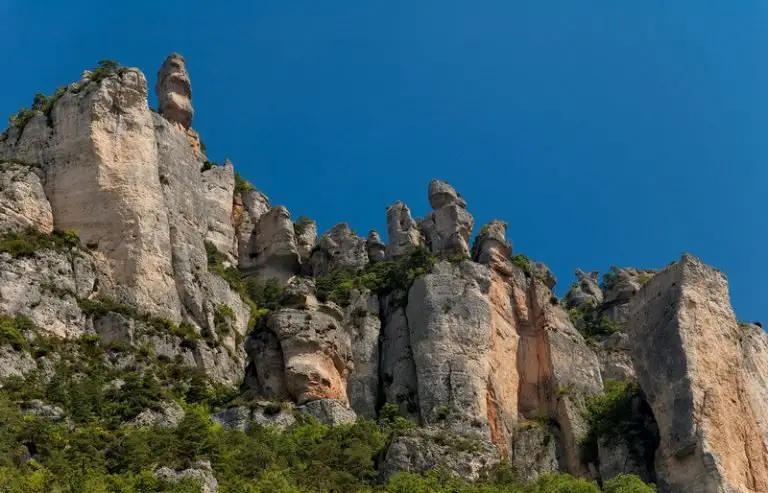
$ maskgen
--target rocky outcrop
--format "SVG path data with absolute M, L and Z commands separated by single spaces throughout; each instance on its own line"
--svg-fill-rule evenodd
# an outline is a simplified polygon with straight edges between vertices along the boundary
M 557 442 L 554 431 L 544 424 L 533 421 L 524 421 L 518 428 L 514 434 L 510 448 L 509 461 L 523 480 L 530 481 L 535 481 L 540 474 L 557 472 L 559 468 L 557 453 Z
M 472 259 L 477 262 L 485 264 L 504 262 L 511 254 L 512 250 L 512 246 L 510 242 L 506 240 L 506 233 L 507 223 L 499 220 L 493 220 L 482 228 L 475 240 L 472 250 Z
M 358 236 L 350 229 L 346 223 L 339 223 L 321 237 L 312 253 L 310 260 L 313 276 L 318 277 L 325 275 L 339 268 L 346 267 L 363 268 L 368 262 L 366 240 Z
M 768 491 L 768 447 L 764 409 L 756 401 L 766 393 L 764 367 L 755 366 L 751 358 L 744 358 L 744 330 L 737 322 L 729 303 L 727 282 L 722 273 L 704 265 L 695 257 L 684 255 L 680 261 L 666 268 L 651 279 L 633 299 L 628 327 L 633 361 L 640 384 L 659 426 L 660 444 L 656 457 L 656 468 L 662 491 L 728 491 L 749 492 Z
M 612 267 L 604 276 L 603 284 L 604 296 L 603 304 L 601 307 L 601 314 L 607 317 L 614 322 L 622 325 L 627 322 L 629 315 L 629 303 L 642 286 L 650 280 L 656 272 L 655 270 L 640 269 L 632 268 L 620 268 Z
M 419 417 L 419 409 L 416 370 L 405 306 L 399 301 L 407 296 L 403 293 L 396 292 L 383 299 L 381 303 L 382 311 L 380 315 L 382 322 L 380 338 L 380 365 L 379 372 L 384 400 L 397 406 L 400 414 L 418 421 Z
M 198 461 L 190 468 L 178 471 L 172 469 L 167 467 L 162 467 L 156 470 L 155 474 L 158 479 L 164 482 L 174 484 L 187 479 L 191 480 L 200 486 L 200 493 L 218 493 L 218 482 L 213 472 L 210 462 L 204 461 Z
M 160 69 L 157 76 L 156 94 L 158 99 L 160 114 L 170 121 L 179 124 L 185 129 L 190 127 L 194 113 L 191 103 L 191 82 L 185 64 L 184 58 L 176 52 L 167 57 Z
M 379 335 L 381 331 L 381 322 L 379 316 L 379 300 L 367 292 L 360 292 L 356 290 L 352 295 L 351 303 L 345 310 L 344 315 L 343 326 L 350 339 L 352 359 L 354 363 L 354 369 L 349 376 L 347 390 L 349 401 L 352 408 L 357 414 L 370 419 L 375 419 L 377 414 L 379 383 Z
M 262 215 L 254 230 L 251 240 L 250 250 L 251 264 L 248 269 L 262 279 L 274 278 L 284 283 L 291 277 L 299 272 L 300 259 L 295 239 L 293 222 L 287 209 L 282 206 L 277 206 Z
M 307 403 L 297 408 L 298 412 L 316 419 L 321 423 L 331 426 L 354 423 L 357 417 L 354 411 L 336 400 L 330 399 L 318 399 Z
M 308 219 L 304 217 L 300 217 L 298 222 L 294 223 L 294 227 L 297 249 L 302 260 L 309 259 L 317 239 L 317 225 L 315 221 Z
M 255 228 L 262 216 L 268 212 L 271 207 L 268 198 L 260 191 L 253 189 L 238 191 L 234 195 L 233 220 L 236 231 L 238 250 L 238 265 L 242 268 L 250 267 L 253 263 L 251 238 L 254 233 Z
M 296 422 L 293 412 L 293 408 L 290 404 L 265 401 L 250 401 L 248 407 L 242 406 L 234 407 L 223 410 L 213 415 L 212 420 L 215 424 L 219 424 L 224 427 L 244 431 L 248 431 L 253 423 L 261 426 L 265 426 L 275 427 L 279 429 L 284 429 Z
M 138 427 L 148 427 L 171 428 L 175 428 L 183 418 L 185 414 L 184 410 L 178 403 L 171 401 L 163 404 L 159 410 L 146 409 L 137 415 L 131 424 Z
M 47 234 L 52 232 L 54 223 L 51 206 L 45 194 L 41 180 L 44 175 L 40 169 L 27 165 L 11 162 L 0 162 L 0 231 L 22 231 L 30 228 Z
M 567 308 L 582 308 L 597 307 L 603 303 L 603 293 L 599 286 L 598 280 L 600 272 L 594 271 L 587 274 L 579 269 L 575 273 L 577 280 L 570 288 L 565 298 Z
M 409 208 L 399 200 L 387 208 L 388 242 L 386 246 L 386 254 L 387 258 L 394 258 L 399 257 L 411 251 L 418 246 L 424 243 L 417 224 L 412 218 Z
M 202 173 L 202 190 L 205 201 L 208 222 L 205 239 L 215 245 L 220 252 L 225 253 L 232 262 L 236 264 L 237 252 L 237 244 L 235 236 L 235 230 L 232 220 L 234 191 L 235 187 L 234 167 L 228 159 L 223 166 L 215 166 Z
M 281 308 L 269 314 L 264 328 L 253 336 L 247 345 L 251 359 L 252 389 L 263 396 L 271 398 L 284 398 L 285 394 L 294 402 L 300 404 L 319 399 L 334 399 L 348 407 L 347 388 L 347 378 L 353 368 L 350 337 L 342 327 L 343 312 L 333 304 L 319 304 L 315 297 L 312 281 L 296 278 L 287 286 Z
M 489 444 L 479 440 L 474 440 L 455 435 L 447 434 L 443 430 L 424 429 L 412 434 L 397 437 L 389 446 L 384 457 L 380 470 L 381 478 L 385 480 L 400 472 L 424 473 L 439 467 L 447 470 L 459 477 L 471 480 L 477 480 L 482 473 L 490 469 L 499 462 L 498 452 Z
M 381 261 L 386 258 L 386 245 L 382 241 L 376 230 L 371 230 L 368 235 L 366 242 L 366 250 L 369 261 L 373 263 Z
M 426 243 L 432 252 L 436 254 L 453 255 L 469 259 L 469 251 L 468 242 L 474 223 L 474 219 L 466 209 L 466 203 L 450 185 L 438 180 L 433 180 L 429 187 L 429 200 L 434 212 L 430 213 L 419 225 L 426 239 Z

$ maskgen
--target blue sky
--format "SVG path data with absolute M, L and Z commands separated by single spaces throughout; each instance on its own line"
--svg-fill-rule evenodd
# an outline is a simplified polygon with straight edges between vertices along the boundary
M 202 135 L 212 160 L 232 159 L 238 169 L 276 203 L 317 220 L 322 231 L 343 220 L 363 235 L 371 228 L 385 231 L 385 207 L 399 198 L 418 216 L 428 212 L 427 185 L 431 178 L 447 179 L 465 196 L 478 227 L 492 218 L 507 219 L 515 250 L 547 263 L 559 277 L 559 293 L 568 287 L 576 268 L 605 270 L 609 265 L 660 267 L 687 251 L 722 269 L 729 277 L 733 302 L 739 319 L 768 321 L 768 223 L 766 201 L 768 194 L 768 3 L 763 1 L 649 0 L 638 2 L 552 0 L 422 1 L 204 1 L 60 2 L 0 0 L 0 34 L 5 70 L 0 80 L 0 115 L 30 104 L 34 91 L 48 92 L 79 77 L 82 70 L 107 57 L 144 70 L 153 88 L 156 72 L 167 53 L 177 51 L 186 56 L 193 83 L 194 126 Z

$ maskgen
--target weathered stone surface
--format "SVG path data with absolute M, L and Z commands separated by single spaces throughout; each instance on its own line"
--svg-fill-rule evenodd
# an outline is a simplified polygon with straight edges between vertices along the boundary
M 360 293 L 356 290 L 352 293 L 350 305 L 345 309 L 343 324 L 344 330 L 348 333 L 351 343 L 351 351 L 354 368 L 348 379 L 347 392 L 352 409 L 358 414 L 369 419 L 376 419 L 379 382 L 379 335 L 381 331 L 381 322 L 379 316 L 379 303 L 376 297 L 367 292 Z
M 423 244 L 423 240 L 417 224 L 412 218 L 409 208 L 399 200 L 387 208 L 388 242 L 386 246 L 386 254 L 387 258 L 395 258 L 403 255 L 409 252 L 418 246 Z
M 258 401 L 250 403 L 248 407 L 242 406 L 235 407 L 223 410 L 213 415 L 212 419 L 214 423 L 219 424 L 225 427 L 242 431 L 248 431 L 252 422 L 261 426 L 272 426 L 282 429 L 284 429 L 296 422 L 293 413 L 293 407 L 288 403 L 280 403 L 265 401 Z
M 221 252 L 226 254 L 232 262 L 236 264 L 237 248 L 235 236 L 235 230 L 232 219 L 235 182 L 234 177 L 234 167 L 228 159 L 223 166 L 215 166 L 202 173 L 202 192 L 205 199 L 207 221 L 208 221 L 205 239 L 215 245 Z
M 314 417 L 321 423 L 332 426 L 351 423 L 355 422 L 357 416 L 353 410 L 336 400 L 330 399 L 318 399 L 307 403 L 297 408 L 300 413 Z
M 201 485 L 200 493 L 218 493 L 218 482 L 214 475 L 210 462 L 206 461 L 198 461 L 190 468 L 179 471 L 166 467 L 161 467 L 155 471 L 156 477 L 162 481 L 172 483 L 176 483 L 182 480 L 190 478 Z
M 269 315 L 267 323 L 269 329 L 276 335 L 281 347 L 285 366 L 285 383 L 287 391 L 293 400 L 299 404 L 318 399 L 334 399 L 348 406 L 347 390 L 347 378 L 352 367 L 351 352 L 349 336 L 341 327 L 338 319 L 320 310 L 300 310 L 292 308 L 283 308 Z
M 341 267 L 353 267 L 360 268 L 365 266 L 368 262 L 365 240 L 354 233 L 346 223 L 339 223 L 321 237 L 310 259 L 313 276 L 317 277 L 325 275 Z
M 90 82 L 77 92 L 69 91 L 58 100 L 51 114 L 51 127 L 43 114 L 32 119 L 18 139 L 8 139 L 0 144 L 0 156 L 38 164 L 45 173 L 44 188 L 50 203 L 56 229 L 76 232 L 84 243 L 92 249 L 98 268 L 100 289 L 114 298 L 179 320 L 179 303 L 173 276 L 168 220 L 159 177 L 157 144 L 152 115 L 147 103 L 147 84 L 144 75 L 136 69 L 127 69 L 98 83 Z
M 432 180 L 429 185 L 428 192 L 428 196 L 430 205 L 433 210 L 438 210 L 445 206 L 455 204 L 462 208 L 466 208 L 466 203 L 455 190 L 451 185 L 446 182 L 439 180 Z
M 499 454 L 490 443 L 447 434 L 443 431 L 423 429 L 409 436 L 399 436 L 390 444 L 380 468 L 380 476 L 385 480 L 400 472 L 424 473 L 439 467 L 445 468 L 459 477 L 470 480 L 478 479 L 482 473 L 499 463 Z M 458 441 L 462 442 L 462 446 L 457 446 Z
M 76 296 L 87 298 L 93 294 L 96 287 L 96 274 L 89 255 L 79 252 L 67 252 L 44 250 L 33 256 L 14 259 L 7 253 L 0 254 L 0 311 L 10 315 L 23 315 L 28 317 L 39 327 L 50 334 L 65 338 L 76 338 L 87 331 L 86 318 L 79 305 Z
M 472 259 L 477 262 L 485 264 L 502 261 L 508 258 L 513 250 L 510 242 L 506 240 L 506 233 L 507 223 L 499 220 L 493 220 L 482 228 L 475 240 L 472 250 Z
M 274 333 L 264 330 L 252 335 L 246 340 L 245 349 L 249 357 L 250 361 L 247 371 L 246 385 L 255 395 L 274 400 L 282 401 L 290 398 L 286 385 L 285 374 L 285 364 L 279 339 Z
M 379 373 L 381 378 L 385 401 L 398 406 L 400 414 L 415 420 L 419 419 L 419 409 L 416 371 L 405 308 L 398 300 L 405 297 L 404 293 L 397 292 L 383 299 L 381 305 L 383 309 L 380 350 L 380 364 Z
M 630 344 L 628 335 L 622 332 L 618 332 L 608 337 L 599 343 L 595 349 L 600 363 L 601 376 L 603 381 L 611 379 L 616 380 L 635 380 L 636 377 L 630 352 Z
M 426 239 L 427 245 L 433 253 L 469 258 L 469 252 L 468 241 L 474 224 L 474 220 L 470 213 L 463 207 L 457 204 L 448 204 L 430 214 L 420 223 L 420 227 Z
M 185 64 L 184 57 L 174 52 L 166 58 L 157 75 L 157 83 L 155 89 L 159 104 L 159 113 L 170 121 L 179 124 L 186 129 L 190 127 L 194 113 L 191 103 L 191 83 Z
M 534 262 L 531 264 L 531 268 L 533 276 L 543 282 L 550 290 L 554 289 L 557 281 L 556 278 L 549 268 L 542 262 Z
M 26 374 L 37 369 L 35 361 L 27 352 L 15 350 L 10 346 L 6 345 L 0 345 L 0 380 L 13 376 L 23 377 Z M 2 383 L 0 383 L 0 388 L 2 388 Z
M 742 343 L 744 331 L 738 324 L 729 303 L 727 281 L 720 272 L 706 266 L 692 256 L 684 255 L 681 260 L 658 273 L 634 296 L 628 328 L 634 364 L 640 384 L 659 426 L 660 444 L 656 457 L 656 468 L 662 491 L 743 492 L 768 491 L 768 444 L 765 440 L 766 415 L 757 414 L 764 411 L 764 404 L 755 404 L 755 400 L 765 395 L 763 368 L 758 368 L 745 361 Z
M 655 270 L 646 270 L 631 268 L 621 268 L 611 267 L 610 271 L 604 277 L 604 298 L 603 302 L 606 304 L 618 304 L 628 302 L 639 290 L 645 283 L 649 282 L 656 272 Z
M 535 481 L 540 474 L 557 472 L 559 470 L 557 457 L 556 440 L 553 431 L 547 427 L 535 422 L 525 422 L 515 432 L 510 444 L 509 461 L 523 480 L 530 481 Z
M 304 218 L 300 218 L 299 222 L 295 223 L 294 226 L 297 249 L 302 259 L 309 259 L 312 251 L 315 246 L 317 239 L 317 225 L 315 221 Z
M 20 231 L 30 228 L 45 233 L 51 233 L 53 229 L 53 216 L 50 204 L 45 194 L 41 180 L 42 171 L 33 167 L 9 162 L 0 162 L 0 231 Z
M 146 409 L 137 415 L 131 424 L 138 427 L 148 427 L 175 428 L 181 421 L 184 417 L 185 413 L 184 409 L 177 403 L 172 400 L 163 404 L 160 410 L 156 410 Z
M 245 190 L 236 192 L 234 197 L 233 218 L 236 231 L 238 250 L 238 265 L 242 268 L 250 267 L 253 263 L 251 256 L 253 246 L 251 240 L 256 225 L 264 214 L 270 210 L 269 199 L 260 191 L 254 189 L 252 190 Z
M 64 410 L 57 406 L 47 404 L 39 399 L 33 399 L 21 405 L 20 410 L 23 414 L 31 415 L 49 420 L 55 422 L 61 421 L 66 418 L 66 414 Z
M 603 303 L 603 294 L 598 283 L 599 272 L 595 271 L 586 273 L 578 269 L 576 272 L 577 281 L 571 286 L 565 297 L 566 305 L 569 308 L 597 307 Z
M 652 478 L 642 455 L 644 451 L 639 446 L 639 450 L 635 450 L 630 444 L 623 440 L 608 441 L 604 439 L 600 439 L 598 443 L 599 465 L 600 477 L 604 482 L 620 474 L 634 474 L 638 476 L 646 482 L 652 482 Z
M 251 240 L 251 251 L 250 255 L 253 262 L 252 267 L 255 274 L 264 279 L 275 278 L 284 283 L 291 277 L 299 272 L 300 259 L 295 240 L 293 225 L 288 210 L 282 206 L 277 206 L 262 215 L 254 230 Z
M 384 260 L 386 257 L 386 245 L 382 241 L 376 230 L 371 230 L 368 235 L 366 242 L 366 250 L 370 262 L 376 262 Z

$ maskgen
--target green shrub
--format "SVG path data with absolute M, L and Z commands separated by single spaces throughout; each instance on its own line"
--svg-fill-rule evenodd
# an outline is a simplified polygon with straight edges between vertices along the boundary
M 522 254 L 516 254 L 511 256 L 509 260 L 515 265 L 519 267 L 524 273 L 528 277 L 532 277 L 532 267 L 530 259 L 526 255 Z
M 610 479 L 603 484 L 603 493 L 654 493 L 657 491 L 655 485 L 650 485 L 643 482 L 638 476 L 630 474 L 622 474 Z
M 107 78 L 117 74 L 121 74 L 127 69 L 115 61 L 111 60 L 102 60 L 98 62 L 97 67 L 92 70 L 89 79 L 94 82 L 98 83 Z
M 222 304 L 218 304 L 214 310 L 214 326 L 216 331 L 219 336 L 227 335 L 230 332 L 232 323 L 235 319 L 234 311 L 228 305 Z
M 0 252 L 5 252 L 10 254 L 13 258 L 30 257 L 44 250 L 67 251 L 79 246 L 79 240 L 76 233 L 55 231 L 51 235 L 44 234 L 32 228 L 19 232 L 10 232 L 0 235 Z
M 23 316 L 10 317 L 5 315 L 0 315 L 0 345 L 10 345 L 16 350 L 21 350 L 27 347 L 28 343 L 24 335 L 24 331 L 32 330 L 35 327 L 31 320 Z
M 606 315 L 599 315 L 599 307 L 587 307 L 583 309 L 575 308 L 568 310 L 569 318 L 576 329 L 587 339 L 592 339 L 596 337 L 607 336 L 615 333 L 621 331 L 621 325 L 611 320 Z
M 255 188 L 250 182 L 245 179 L 237 172 L 235 172 L 235 192 L 243 192 L 253 190 L 255 190 Z
M 605 382 L 603 394 L 588 397 L 585 416 L 589 429 L 588 434 L 583 443 L 585 458 L 589 463 L 597 460 L 597 450 L 598 442 L 601 438 L 609 443 L 616 443 L 621 440 L 629 444 L 633 444 L 635 450 L 639 444 L 647 456 L 640 459 L 653 462 L 653 453 L 658 445 L 658 436 L 652 427 L 648 427 L 646 422 L 648 417 L 652 416 L 652 412 L 645 401 L 638 385 L 632 382 L 608 379 Z

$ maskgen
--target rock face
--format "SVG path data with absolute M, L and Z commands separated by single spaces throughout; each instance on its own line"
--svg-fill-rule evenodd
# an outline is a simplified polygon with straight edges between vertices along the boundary
M 309 258 L 317 240 L 317 225 L 314 221 L 304 218 L 300 218 L 298 223 L 294 224 L 297 248 L 302 260 Z
M 53 229 L 53 216 L 50 203 L 45 195 L 41 179 L 43 175 L 41 170 L 29 166 L 11 162 L 0 162 L 0 231 L 17 231 L 31 228 L 44 233 L 51 233 Z
M 348 379 L 347 392 L 351 406 L 357 414 L 373 420 L 377 414 L 379 383 L 379 335 L 381 331 L 381 322 L 379 316 L 379 302 L 377 298 L 366 292 L 355 292 L 351 303 L 345 310 L 343 325 L 350 339 L 352 359 L 354 363 L 354 368 Z
M 482 228 L 475 241 L 472 251 L 472 257 L 474 261 L 485 264 L 493 262 L 498 263 L 502 262 L 511 255 L 512 249 L 511 243 L 506 240 L 506 233 L 507 223 L 503 221 L 494 220 Z
M 417 224 L 412 218 L 410 211 L 406 205 L 398 201 L 387 208 L 388 242 L 386 248 L 386 254 L 387 258 L 395 258 L 404 255 L 423 243 Z
M 386 257 L 386 245 L 382 241 L 378 234 L 375 230 L 371 230 L 366 241 L 366 251 L 370 262 L 376 262 L 384 260 Z
M 252 269 L 257 276 L 266 279 L 274 278 L 284 283 L 291 277 L 299 272 L 300 260 L 299 254 L 296 244 L 293 225 L 288 210 L 282 206 L 277 206 L 262 215 L 257 224 L 251 238 L 250 256 L 252 261 Z
M 321 399 L 308 402 L 303 405 L 298 407 L 298 411 L 303 414 L 314 417 L 321 423 L 332 426 L 352 423 L 356 420 L 356 416 L 355 412 L 342 404 L 339 401 L 331 399 Z
M 170 121 L 177 123 L 186 129 L 190 127 L 194 112 L 191 103 L 191 82 L 185 64 L 184 57 L 174 52 L 167 58 L 158 72 L 156 90 L 159 106 L 160 114 Z
M 577 281 L 571 287 L 565 297 L 567 308 L 580 308 L 597 306 L 603 303 L 603 293 L 599 286 L 598 282 L 599 272 L 595 271 L 588 273 L 578 270 L 576 272 Z
M 252 250 L 251 239 L 256 225 L 264 214 L 269 211 L 271 207 L 268 198 L 261 192 L 253 189 L 236 192 L 234 199 L 233 215 L 237 238 L 238 252 L 238 265 L 243 268 L 250 267 L 253 263 L 251 256 Z
M 434 211 L 421 222 L 420 227 L 424 234 L 428 246 L 433 253 L 459 256 L 465 258 L 469 258 L 469 251 L 468 242 L 474 223 L 474 219 L 466 209 L 466 203 L 450 185 L 438 180 L 433 180 L 429 187 L 429 201 Z
M 169 483 L 176 483 L 185 479 L 191 479 L 201 485 L 200 493 L 218 493 L 218 481 L 214 475 L 210 463 L 206 461 L 199 461 L 190 468 L 179 471 L 176 471 L 167 467 L 162 467 L 155 471 L 156 478 Z
M 368 264 L 368 259 L 366 241 L 351 230 L 346 223 L 340 223 L 332 228 L 328 233 L 324 234 L 318 242 L 317 247 L 313 252 L 310 259 L 313 276 L 318 277 L 325 275 L 339 268 L 348 267 L 360 268 Z
M 743 347 L 744 330 L 737 322 L 729 303 L 727 283 L 722 273 L 704 265 L 696 258 L 685 255 L 680 261 L 659 273 L 642 288 L 631 303 L 631 314 L 628 326 L 633 360 L 639 381 L 658 422 L 661 442 L 656 458 L 656 467 L 662 491 L 730 491 L 747 492 L 768 491 L 768 447 L 764 406 L 757 401 L 766 395 L 764 366 L 754 365 L 752 340 Z M 761 334 L 756 341 L 767 336 Z
M 226 254 L 234 263 L 237 255 L 237 245 L 235 235 L 235 230 L 232 219 L 235 182 L 234 175 L 234 168 L 231 162 L 227 160 L 223 166 L 215 166 L 202 173 L 203 195 L 206 201 L 207 216 L 208 222 L 206 236 L 206 240 L 215 245 L 219 251 Z

